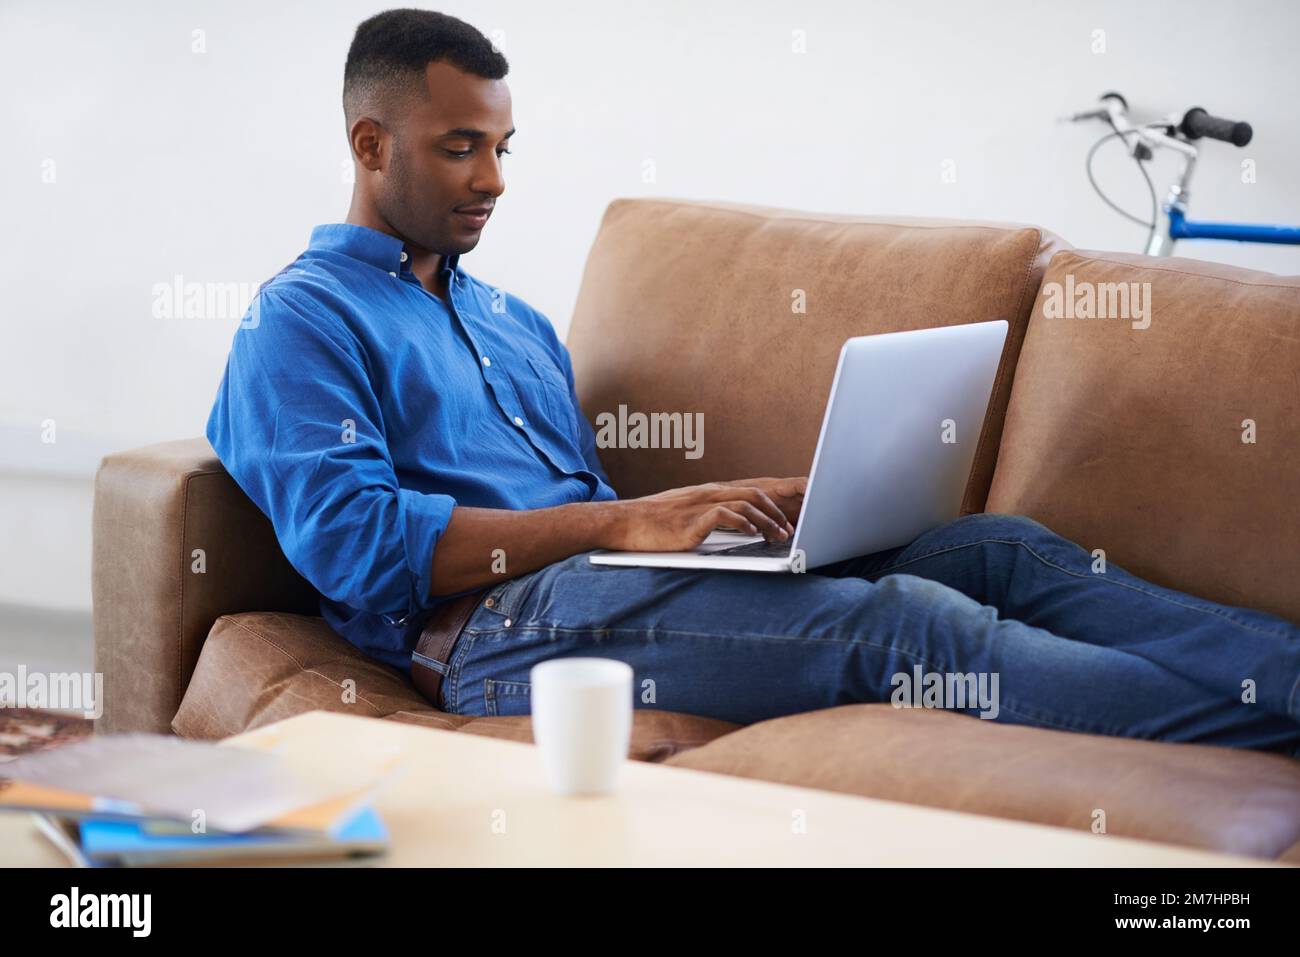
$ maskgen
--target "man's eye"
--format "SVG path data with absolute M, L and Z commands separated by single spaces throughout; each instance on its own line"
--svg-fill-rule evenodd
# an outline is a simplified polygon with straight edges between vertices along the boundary
M 472 152 L 472 150 L 460 151 L 455 151 L 447 150 L 446 152 L 450 155 L 456 158 L 463 158 L 469 156 Z M 508 149 L 497 150 L 498 157 L 511 153 L 512 151 Z

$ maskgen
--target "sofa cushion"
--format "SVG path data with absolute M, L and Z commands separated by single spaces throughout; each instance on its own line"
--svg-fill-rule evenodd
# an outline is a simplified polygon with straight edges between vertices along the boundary
M 1066 251 L 1052 259 L 1021 353 L 987 511 L 1026 514 L 1138 576 L 1225 604 L 1257 608 L 1300 622 L 1300 478 L 1297 474 L 1300 418 L 1300 279 L 1183 259 L 1160 259 L 1126 254 Z M 1073 289 L 1075 299 L 1108 283 L 1149 284 L 1150 319 L 1077 318 L 1052 318 L 1053 299 Z
M 663 199 L 619 199 L 609 204 L 589 255 L 568 337 L 581 405 L 594 424 L 601 413 L 698 413 L 704 417 L 703 455 L 688 458 L 683 448 L 601 448 L 600 457 L 621 497 L 634 497 L 671 487 L 747 477 L 803 475 L 808 473 L 837 359 L 845 338 L 867 334 L 1002 319 L 1009 322 L 1009 334 L 983 433 L 979 437 L 963 508 L 980 511 L 988 488 L 1015 361 L 1043 269 L 1060 240 L 1038 227 L 894 217 L 886 218 L 788 211 L 759 206 Z
M 220 617 L 210 631 L 171 729 L 184 738 L 220 739 L 310 710 L 326 710 L 408 722 L 438 728 L 532 742 L 530 716 L 473 717 L 450 714 L 434 708 L 398 670 L 367 657 L 317 617 L 277 613 L 247 613 Z M 636 760 L 659 761 L 680 751 L 698 746 L 739 727 L 726 721 L 639 708 L 635 711 L 630 756 Z
M 1105 833 L 1273 859 L 1293 851 L 1300 838 L 1300 761 L 1277 755 L 1218 747 L 1098 736 L 998 723 L 942 710 L 898 709 L 886 703 L 841 706 L 757 723 L 665 761 L 669 765 L 1089 831 L 1104 811 Z

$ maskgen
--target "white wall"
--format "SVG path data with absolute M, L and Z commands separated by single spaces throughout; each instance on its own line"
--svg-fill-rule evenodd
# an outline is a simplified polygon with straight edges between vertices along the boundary
M 804 2 L 542 3 L 513 1 L 439 4 L 496 37 L 509 60 L 517 133 L 507 163 L 508 189 L 479 248 L 463 260 L 468 270 L 527 299 L 566 330 L 585 258 L 604 206 L 616 196 L 653 195 L 724 199 L 814 210 L 985 218 L 1040 223 L 1084 247 L 1139 250 L 1145 232 L 1113 215 L 1091 192 L 1083 173 L 1083 154 L 1101 131 L 1054 122 L 1114 87 L 1147 117 L 1195 106 L 1255 124 L 1256 139 L 1246 150 L 1211 142 L 1195 183 L 1196 217 L 1300 223 L 1300 125 L 1294 113 L 1300 83 L 1293 45 L 1300 34 L 1300 5 L 1288 2 L 871 3 L 827 0 Z M 0 8 L 0 115 L 6 119 L 0 173 L 5 226 L 0 235 L 0 535 L 0 600 L 88 608 L 90 476 L 104 450 L 201 434 L 238 318 L 160 319 L 152 315 L 153 285 L 173 280 L 257 284 L 301 251 L 313 224 L 342 219 L 350 191 L 341 174 L 347 155 L 339 99 L 344 56 L 355 23 L 385 6 L 377 3 L 116 3 L 7 0 Z M 1300 273 L 1300 248 L 1187 244 L 1182 253 L 1286 273 Z M 1118 200 L 1141 212 L 1149 201 L 1137 172 L 1110 143 L 1099 158 L 1098 172 Z M 1242 184 L 1239 162 L 1256 161 L 1257 183 Z M 41 443 L 41 423 L 55 420 L 57 443 Z M 957 182 L 941 182 L 943 161 L 956 161 Z M 204 30 L 206 53 L 191 52 L 193 30 Z M 806 31 L 806 53 L 791 52 L 795 30 Z M 1105 53 L 1093 53 L 1094 30 L 1105 30 Z M 642 182 L 646 159 L 656 164 L 656 182 Z M 1155 178 L 1163 196 L 1170 166 L 1160 165 Z M 43 182 L 51 159 L 56 181 Z

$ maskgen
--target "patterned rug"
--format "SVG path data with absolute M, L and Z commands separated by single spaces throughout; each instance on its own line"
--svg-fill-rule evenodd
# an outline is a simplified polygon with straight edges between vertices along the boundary
M 27 753 L 50 749 L 84 739 L 93 732 L 93 721 L 84 717 L 23 708 L 0 708 L 0 776 L 5 763 Z

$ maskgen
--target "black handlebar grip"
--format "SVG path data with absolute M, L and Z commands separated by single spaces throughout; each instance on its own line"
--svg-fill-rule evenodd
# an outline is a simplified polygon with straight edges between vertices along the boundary
M 1191 139 L 1206 137 L 1229 142 L 1239 147 L 1244 147 L 1251 141 L 1253 134 L 1250 124 L 1242 121 L 1233 121 L 1213 116 L 1200 107 L 1195 107 L 1187 111 L 1179 128 L 1182 133 Z

